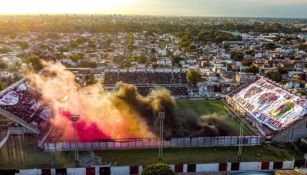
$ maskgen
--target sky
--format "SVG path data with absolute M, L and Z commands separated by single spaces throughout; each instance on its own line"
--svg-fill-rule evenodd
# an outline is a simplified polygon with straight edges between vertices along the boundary
M 117 14 L 140 15 L 155 15 L 178 16 L 225 16 L 248 17 L 270 17 L 307 18 L 307 0 L 0 0 L 0 14 L 57 14 L 61 13 L 68 14 Z

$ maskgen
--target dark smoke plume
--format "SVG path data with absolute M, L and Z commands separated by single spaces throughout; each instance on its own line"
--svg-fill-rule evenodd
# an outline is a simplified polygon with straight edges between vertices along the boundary
M 176 107 L 176 103 L 174 99 L 171 95 L 169 91 L 163 88 L 158 88 L 153 90 L 145 97 L 141 96 L 138 92 L 137 87 L 127 84 L 121 83 L 117 83 L 118 90 L 116 94 L 117 99 L 114 104 L 118 104 L 125 103 L 138 113 L 147 123 L 151 131 L 157 135 L 159 135 L 159 124 L 158 111 L 165 111 L 164 132 L 165 138 L 180 137 L 185 137 L 189 136 L 193 137 L 208 136 L 221 136 L 236 135 L 234 127 L 230 124 L 227 121 L 224 117 L 217 114 L 215 114 L 199 117 L 195 112 L 188 109 L 179 109 Z

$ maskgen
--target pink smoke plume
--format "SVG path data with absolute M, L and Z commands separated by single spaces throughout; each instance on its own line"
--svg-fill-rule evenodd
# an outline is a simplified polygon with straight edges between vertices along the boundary
M 118 98 L 116 92 L 108 92 L 104 90 L 100 83 L 93 85 L 84 87 L 75 82 L 75 75 L 59 63 L 45 63 L 45 69 L 39 74 L 31 72 L 27 73 L 27 78 L 30 84 L 41 92 L 42 96 L 42 101 L 51 106 L 53 112 L 53 116 L 51 119 L 51 123 L 58 132 L 52 134 L 52 137 L 56 137 L 56 139 L 71 140 L 73 139 L 74 135 L 72 122 L 70 120 L 70 115 L 75 114 L 80 115 L 80 119 L 77 123 L 78 139 L 82 141 L 88 140 L 105 139 L 139 138 L 151 138 L 155 136 L 148 128 L 146 123 L 134 109 L 126 102 Z

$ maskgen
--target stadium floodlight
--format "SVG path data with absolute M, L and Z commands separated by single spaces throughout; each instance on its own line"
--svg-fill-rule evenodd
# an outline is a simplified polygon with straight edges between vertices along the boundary
M 164 138 L 164 134 L 163 136 L 164 128 L 164 122 L 163 124 L 165 117 L 165 112 L 161 111 L 158 114 L 158 116 L 160 124 L 160 133 L 159 140 L 160 138 L 159 147 L 159 161 L 163 162 L 162 161 L 163 154 Z
M 240 128 L 239 135 L 240 133 L 239 137 L 238 152 L 238 162 L 240 162 L 242 157 L 242 151 L 243 139 L 242 135 L 243 137 L 243 120 L 240 116 Z
M 70 114 L 70 118 L 73 123 L 74 133 L 75 150 L 75 166 L 78 167 L 79 167 L 79 164 L 78 151 L 77 135 L 77 122 L 80 118 L 80 115 L 76 115 L 72 114 L 71 116 Z

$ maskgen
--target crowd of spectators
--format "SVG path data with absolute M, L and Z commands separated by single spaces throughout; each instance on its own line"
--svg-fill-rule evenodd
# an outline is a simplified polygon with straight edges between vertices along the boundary
M 45 107 L 41 105 L 38 99 L 39 95 L 32 93 L 36 93 L 29 88 L 22 90 L 18 89 L 18 85 L 0 96 L 0 100 L 1 99 L 5 97 L 8 102 L 13 101 L 15 102 L 13 103 L 4 104 L 4 103 L 0 104 L 0 108 L 1 108 L 12 114 L 17 117 L 27 122 L 27 123 L 31 123 L 34 122 L 38 124 L 43 121 L 42 117 L 40 117 L 41 113 L 44 109 Z M 47 118 L 50 116 L 46 117 Z
M 182 72 L 105 72 L 104 80 L 104 84 L 115 84 L 118 82 L 122 82 L 126 83 L 139 85 L 150 84 L 186 84 L 187 82 L 186 77 L 186 73 Z
M 171 95 L 176 97 L 177 96 L 187 96 L 189 95 L 187 87 L 183 86 L 170 86 L 166 87 L 163 87 L 167 89 L 171 92 Z M 156 88 L 152 87 L 138 87 L 138 92 L 143 96 L 147 96 L 150 92 L 152 90 Z
M 256 77 L 256 79 L 251 80 L 243 84 L 237 88 L 236 88 L 229 93 L 230 96 L 232 96 L 239 92 L 243 89 L 247 87 L 259 79 L 259 77 Z

